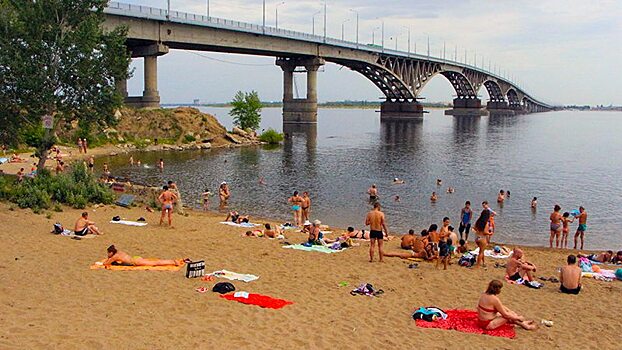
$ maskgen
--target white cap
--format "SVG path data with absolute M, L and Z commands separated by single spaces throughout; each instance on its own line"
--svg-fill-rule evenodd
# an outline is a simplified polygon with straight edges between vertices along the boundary
M 228 182 L 224 181 L 220 184 L 222 185 L 227 184 L 227 183 Z
M 318 226 L 321 225 L 321 221 L 319 220 L 315 220 L 314 223 L 314 225 Z
M 311 222 L 309 220 L 305 220 L 305 223 L 304 221 L 303 226 L 307 226 L 311 225 Z

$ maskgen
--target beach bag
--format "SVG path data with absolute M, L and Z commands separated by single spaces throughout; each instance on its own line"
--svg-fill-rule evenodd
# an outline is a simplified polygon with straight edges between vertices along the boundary
M 467 267 L 471 267 L 475 264 L 476 260 L 475 256 L 471 255 L 473 254 L 465 254 L 459 259 L 458 263 L 460 266 Z
M 53 231 L 51 231 L 55 234 L 61 234 L 65 231 L 64 230 L 63 226 L 59 223 L 55 223 L 53 226 Z
M 194 278 L 204 276 L 205 272 L 205 263 L 202 259 L 201 261 L 191 262 L 187 264 L 186 274 L 186 278 Z
M 216 284 L 215 284 L 212 290 L 214 292 L 221 293 L 219 294 L 224 294 L 235 291 L 235 288 L 233 284 L 229 282 L 220 282 Z
M 438 319 L 446 319 L 447 315 L 444 311 L 438 308 L 434 307 L 421 307 L 413 312 L 412 318 L 416 320 L 419 319 L 430 322 L 435 321 Z

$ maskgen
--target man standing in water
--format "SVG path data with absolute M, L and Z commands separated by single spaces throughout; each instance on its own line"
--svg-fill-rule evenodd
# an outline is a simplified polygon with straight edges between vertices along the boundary
M 369 252 L 370 258 L 369 262 L 373 262 L 374 251 L 374 247 L 376 243 L 378 244 L 379 256 L 379 261 L 383 263 L 383 230 L 388 234 L 388 230 L 385 223 L 385 215 L 381 212 L 380 207 L 380 203 L 375 202 L 372 210 L 368 213 L 366 217 L 365 224 L 370 226 L 370 248 Z
M 584 244 L 584 234 L 587 229 L 587 217 L 588 215 L 584 208 L 585 207 L 580 206 L 579 211 L 580 213 L 578 217 L 579 221 L 579 225 L 575 234 L 574 241 L 574 249 L 577 249 L 577 240 L 580 235 L 581 244 L 580 248 L 582 251 Z
M 311 202 L 308 191 L 304 191 L 303 194 L 302 199 L 303 197 L 302 206 L 302 217 L 301 221 L 309 221 L 310 209 Z
M 169 190 L 168 186 L 163 186 L 163 191 L 158 198 L 158 200 L 162 205 L 161 219 L 159 224 L 162 225 L 165 216 L 168 212 L 168 225 L 172 228 L 172 221 L 173 205 L 177 198 L 175 194 Z
M 370 188 L 368 189 L 369 199 L 370 203 L 373 203 L 377 201 L 378 199 L 378 190 L 375 184 L 372 184 Z

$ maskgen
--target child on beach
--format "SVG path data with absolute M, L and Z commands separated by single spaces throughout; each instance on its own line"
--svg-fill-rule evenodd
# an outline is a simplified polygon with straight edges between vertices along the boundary
M 570 216 L 569 212 L 564 212 L 564 213 L 562 217 L 562 230 L 561 247 L 563 248 L 567 248 L 569 229 L 569 223 L 572 223 L 574 220 L 574 218 L 570 218 Z
M 451 256 L 451 247 L 452 243 L 451 239 L 447 239 L 445 240 L 441 240 L 439 243 L 439 257 L 436 262 L 436 268 L 438 268 L 439 264 L 439 262 L 443 264 L 443 269 L 447 271 L 447 265 L 449 264 Z
M 463 254 L 469 251 L 468 250 L 468 249 L 466 241 L 464 239 L 460 239 L 459 244 L 458 248 L 457 246 L 457 251 L 459 254 Z
M 202 195 L 203 203 L 203 210 L 208 212 L 209 208 L 210 201 L 209 197 L 213 195 L 212 194 L 209 189 L 205 189 L 205 190 Z

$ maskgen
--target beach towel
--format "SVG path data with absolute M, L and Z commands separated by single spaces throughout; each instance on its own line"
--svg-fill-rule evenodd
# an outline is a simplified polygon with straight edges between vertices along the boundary
M 616 275 L 614 270 L 602 269 L 600 269 L 598 273 L 594 272 L 582 272 L 582 277 L 598 279 L 599 280 L 610 281 L 617 280 Z
M 75 232 L 67 229 L 65 229 L 58 235 L 68 237 L 76 237 L 82 239 L 87 239 L 96 237 L 98 235 L 91 234 L 83 235 L 85 236 L 76 235 Z
M 293 304 L 293 302 L 281 299 L 273 298 L 272 297 L 259 294 L 244 292 L 237 292 L 232 294 L 223 295 L 219 296 L 228 300 L 233 300 L 242 303 L 246 304 L 259 306 L 263 308 L 279 309 L 287 305 Z
M 230 280 L 237 280 L 245 282 L 250 282 L 259 279 L 259 276 L 257 276 L 250 274 L 242 274 L 226 270 L 218 270 L 220 271 L 215 271 L 207 275 L 216 277 L 223 278 Z
M 294 245 L 285 245 L 281 247 L 285 248 L 306 251 L 308 251 L 326 253 L 328 254 L 340 252 L 344 250 L 345 250 L 345 248 L 340 250 L 335 250 L 328 248 L 329 247 L 319 245 L 305 246 L 301 244 L 296 244 Z
M 103 269 L 117 271 L 133 271 L 140 270 L 161 271 L 178 271 L 186 264 L 182 263 L 177 266 L 173 265 L 159 266 L 128 266 L 118 265 L 104 266 L 103 261 L 96 262 L 90 266 L 90 269 L 93 270 Z
M 260 226 L 260 224 L 250 223 L 241 223 L 239 224 L 227 221 L 228 222 L 221 222 L 219 223 L 223 224 L 236 227 L 252 228 L 255 227 Z
M 512 255 L 513 251 L 508 254 L 509 255 L 505 255 L 498 253 L 496 253 L 492 250 L 484 250 L 484 256 L 486 257 L 502 259 L 506 259 L 510 257 Z M 479 247 L 474 250 L 469 252 L 473 255 L 478 255 L 479 253 Z
M 0 164 L 8 163 L 9 159 L 7 158 L 0 158 Z
M 142 227 L 147 225 L 147 223 L 141 222 L 132 221 L 122 220 L 117 221 L 111 220 L 110 223 L 115 224 L 120 224 L 124 225 L 133 226 Z
M 478 318 L 477 311 L 469 310 L 460 310 L 454 309 L 452 310 L 444 310 L 448 317 L 445 319 L 440 319 L 436 321 L 429 322 L 424 320 L 418 319 L 415 321 L 417 326 L 423 328 L 435 328 L 449 330 L 454 330 L 465 333 L 482 334 L 499 337 L 503 337 L 513 339 L 516 335 L 514 325 L 506 324 L 494 330 L 485 330 L 479 327 L 477 323 Z
M 124 207 L 130 207 L 133 202 L 135 198 L 135 196 L 134 195 L 124 194 L 115 202 L 115 204 Z

